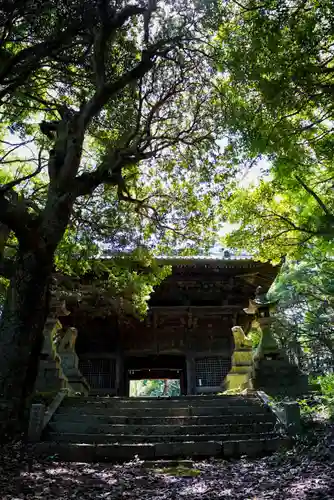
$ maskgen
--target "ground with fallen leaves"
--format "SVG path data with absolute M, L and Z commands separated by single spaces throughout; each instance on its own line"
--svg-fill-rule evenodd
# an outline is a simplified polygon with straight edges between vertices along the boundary
M 55 462 L 53 457 L 43 461 L 34 459 L 26 448 L 18 445 L 3 448 L 0 458 L 0 500 L 37 499 L 42 498 L 46 500 L 61 499 L 100 500 L 175 500 L 212 500 L 225 499 L 262 500 L 266 499 L 285 500 L 334 499 L 334 433 L 330 427 L 323 431 L 310 433 L 297 443 L 293 449 L 263 458 L 255 459 L 242 458 L 238 460 L 226 461 L 218 460 L 195 462 L 180 466 L 145 468 L 143 462 L 137 461 L 120 465 L 100 463 L 96 464 Z

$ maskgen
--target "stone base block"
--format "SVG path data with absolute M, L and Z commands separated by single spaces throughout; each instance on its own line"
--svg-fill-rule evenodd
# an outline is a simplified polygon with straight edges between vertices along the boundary
M 234 372 L 233 368 L 230 373 L 226 376 L 225 383 L 225 389 L 228 390 L 234 390 L 241 389 L 252 388 L 251 377 L 251 372 L 250 370 L 242 372 L 240 371 Z
M 89 384 L 88 383 L 84 377 L 75 378 L 69 377 L 68 379 L 68 383 L 69 387 L 72 391 L 70 392 L 79 393 L 86 396 L 89 394 L 90 388 Z
M 160 443 L 155 445 L 155 456 L 160 458 L 166 457 L 170 457 L 174 458 L 191 456 L 192 457 L 208 457 L 206 456 L 215 457 L 222 455 L 222 444 L 219 442 L 208 441 L 210 442 L 196 442 L 168 443 Z
M 35 391 L 41 392 L 45 392 L 58 391 L 62 389 L 67 387 L 67 379 L 64 375 L 59 365 L 56 361 L 50 361 L 41 361 L 40 364 L 39 371 L 35 386 Z
M 292 395 L 305 394 L 308 390 L 308 383 L 307 376 L 301 373 L 296 366 L 292 365 L 287 361 L 282 359 L 276 360 L 270 360 L 264 359 L 257 362 L 254 370 L 253 381 L 254 388 L 257 390 L 262 390 L 269 394 L 281 394 Z

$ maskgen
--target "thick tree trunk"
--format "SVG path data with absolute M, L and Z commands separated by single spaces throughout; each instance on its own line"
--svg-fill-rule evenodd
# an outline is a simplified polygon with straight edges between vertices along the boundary
M 43 341 L 43 330 L 48 308 L 48 287 L 51 276 L 53 255 L 49 258 L 31 253 L 19 253 L 16 260 L 15 273 L 11 280 L 0 323 L 0 351 L 1 355 L 0 374 L 0 396 L 2 403 L 11 402 L 12 420 L 18 422 L 22 417 L 27 397 L 32 391 L 38 368 L 39 356 Z
M 164 382 L 163 391 L 163 396 L 167 396 L 168 395 L 169 387 L 169 381 L 168 379 L 164 379 L 163 384 Z

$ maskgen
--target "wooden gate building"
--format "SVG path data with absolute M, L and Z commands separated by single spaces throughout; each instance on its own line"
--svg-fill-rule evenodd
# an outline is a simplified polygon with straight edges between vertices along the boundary
M 179 258 L 160 262 L 172 266 L 172 274 L 166 278 L 151 296 L 147 317 L 143 321 L 130 317 L 98 314 L 94 308 L 70 307 L 71 315 L 59 318 L 63 326 L 77 328 L 76 352 L 79 358 L 79 368 L 89 384 L 91 394 L 128 396 L 130 380 L 160 378 L 180 379 L 181 394 L 198 394 L 213 393 L 223 389 L 225 377 L 230 368 L 233 345 L 232 326 L 239 325 L 247 332 L 250 320 L 243 310 L 248 304 L 248 299 L 254 297 L 257 287 L 261 286 L 264 292 L 268 290 L 277 275 L 278 267 L 244 258 L 222 259 L 196 258 Z

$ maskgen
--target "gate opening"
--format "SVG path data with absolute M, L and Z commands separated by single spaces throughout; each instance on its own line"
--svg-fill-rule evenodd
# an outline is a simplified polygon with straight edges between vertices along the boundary
M 129 389 L 129 397 L 169 397 L 180 396 L 181 392 L 180 379 L 140 379 L 138 380 L 130 380 Z
M 186 370 L 186 363 L 185 356 L 177 355 L 150 355 L 146 356 L 137 356 L 129 357 L 124 360 L 124 368 L 126 395 L 138 397 L 168 397 L 186 394 L 187 387 Z

